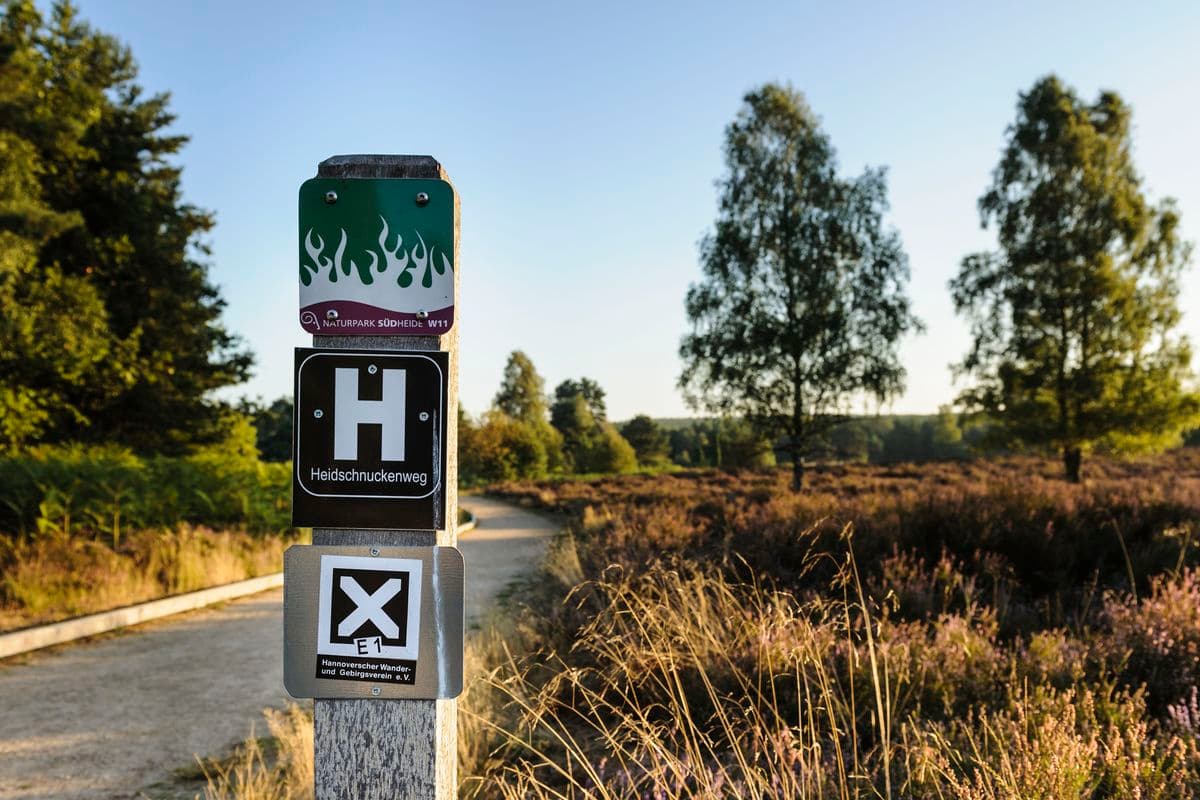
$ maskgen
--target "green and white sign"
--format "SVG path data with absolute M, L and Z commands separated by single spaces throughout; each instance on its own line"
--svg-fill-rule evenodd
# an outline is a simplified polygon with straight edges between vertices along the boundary
M 446 181 L 403 179 L 345 179 L 313 178 L 301 185 L 299 196 L 299 236 L 300 322 L 304 330 L 314 334 L 435 335 L 448 331 L 454 322 L 454 188 Z

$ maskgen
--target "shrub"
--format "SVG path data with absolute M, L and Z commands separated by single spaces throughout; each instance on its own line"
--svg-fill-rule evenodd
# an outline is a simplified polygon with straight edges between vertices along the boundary
M 636 416 L 621 427 L 620 432 L 634 449 L 639 464 L 645 466 L 662 466 L 669 463 L 669 443 L 667 435 L 659 425 L 649 416 L 643 414 Z
M 261 463 L 252 452 L 223 445 L 199 450 L 192 455 L 178 458 L 161 456 L 143 458 L 118 447 L 72 445 L 34 448 L 22 454 L 0 456 L 0 532 L 23 537 L 53 533 L 68 535 L 82 531 L 106 537 L 116 548 L 127 530 L 174 525 L 180 522 L 235 526 L 257 532 L 278 532 L 290 528 L 290 465 Z
M 1088 485 L 1069 485 L 1056 478 L 1058 464 L 1025 457 L 913 467 L 828 466 L 814 469 L 808 493 L 790 493 L 786 474 L 701 471 L 495 487 L 513 500 L 565 513 L 568 529 L 539 588 L 522 595 L 528 655 L 514 649 L 486 680 L 490 718 L 472 720 L 475 752 L 487 751 L 471 789 L 482 797 L 729 797 L 844 796 L 984 798 L 1184 798 L 1200 793 L 1195 658 L 1200 635 L 1200 572 L 1189 532 L 1200 522 L 1200 457 L 1183 451 L 1145 462 L 1098 461 Z M 565 604 L 548 588 L 571 584 Z
M 1197 744 L 1173 735 L 1156 735 L 1138 696 L 1082 687 L 1061 692 L 1039 688 L 1015 691 L 1008 703 L 997 710 L 984 710 L 940 727 L 911 733 L 915 741 L 925 737 L 927 747 L 913 748 L 913 772 L 918 795 L 959 798 L 963 800 L 1008 800 L 1012 798 L 1044 798 L 1048 800 L 1075 800 L 1079 798 L 1190 798 L 1200 785 L 1200 759 Z
M 549 425 L 538 426 L 510 417 L 499 411 L 492 411 L 485 415 L 481 425 L 460 427 L 459 451 L 460 463 L 460 478 L 463 483 L 470 484 L 541 478 L 548 474 L 550 463 L 550 448 L 559 447 L 552 439 L 558 434 Z
M 565 513 L 567 531 L 555 540 L 540 574 L 513 590 L 504 627 L 480 634 L 469 650 L 468 684 L 460 705 L 460 749 L 464 797 L 637 799 L 823 797 L 1085 800 L 1194 797 L 1200 795 L 1200 703 L 1193 657 L 1200 637 L 1200 574 L 1188 535 L 1200 517 L 1200 459 L 1184 452 L 1154 462 L 1098 463 L 1093 484 L 1073 487 L 1045 477 L 1059 465 L 1030 459 L 914 467 L 817 469 L 808 494 L 792 495 L 785 474 L 698 472 L 507 485 L 500 490 L 516 501 Z
M 1123 679 L 1131 685 L 1145 685 L 1151 706 L 1158 711 L 1186 700 L 1200 682 L 1200 570 L 1190 569 L 1178 577 L 1163 575 L 1152 579 L 1150 596 L 1140 602 L 1128 595 L 1110 594 L 1105 598 L 1103 616 L 1109 631 L 1101 644 L 1105 656 L 1119 667 Z
M 589 440 L 576 465 L 577 471 L 593 473 L 624 473 L 634 471 L 638 465 L 637 455 L 633 448 L 622 436 L 612 424 L 606 423 L 597 427 L 594 437 Z

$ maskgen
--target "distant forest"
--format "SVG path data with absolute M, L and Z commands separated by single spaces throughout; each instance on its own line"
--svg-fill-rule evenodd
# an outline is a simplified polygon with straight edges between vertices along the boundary
M 815 443 L 809 458 L 825 462 L 881 464 L 962 460 L 996 452 L 986 445 L 987 425 L 984 421 L 961 424 L 958 415 L 947 411 L 936 414 L 885 414 L 855 417 L 828 432 Z M 747 424 L 739 420 L 708 418 L 654 418 L 640 416 L 614 425 L 636 450 L 642 466 L 719 467 L 731 469 L 756 468 L 789 463 L 789 456 L 785 447 L 771 446 L 754 435 Z M 286 461 L 290 459 L 292 413 L 290 400 L 282 397 L 269 406 L 246 405 L 243 410 L 252 415 L 258 434 L 258 446 L 265 461 Z M 1200 446 L 1200 428 L 1184 435 L 1184 446 Z

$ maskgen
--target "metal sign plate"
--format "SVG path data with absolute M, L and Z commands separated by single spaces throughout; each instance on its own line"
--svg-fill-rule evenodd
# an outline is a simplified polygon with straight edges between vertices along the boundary
M 293 455 L 293 522 L 294 526 L 438 530 L 445 527 L 445 492 L 448 353 L 442 352 L 350 351 L 297 348 L 295 358 L 295 409 Z
M 299 698 L 456 698 L 463 686 L 464 564 L 460 551 L 452 547 L 295 546 L 285 551 L 285 606 L 284 683 L 290 695 Z
M 299 239 L 300 321 L 303 329 L 313 334 L 438 335 L 450 329 L 454 320 L 455 197 L 453 187 L 445 181 L 404 179 L 345 179 L 313 178 L 302 184 L 299 194 Z

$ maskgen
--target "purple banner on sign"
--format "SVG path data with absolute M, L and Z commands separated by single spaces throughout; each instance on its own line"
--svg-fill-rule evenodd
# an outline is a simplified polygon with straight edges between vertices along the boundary
M 304 330 L 312 334 L 329 335 L 360 333 L 375 335 L 384 335 L 402 333 L 412 335 L 439 335 L 448 331 L 453 324 L 454 306 L 428 312 L 423 318 L 416 313 L 396 312 L 349 300 L 332 300 L 306 306 L 300 310 L 299 320 Z

